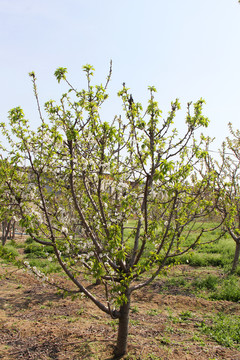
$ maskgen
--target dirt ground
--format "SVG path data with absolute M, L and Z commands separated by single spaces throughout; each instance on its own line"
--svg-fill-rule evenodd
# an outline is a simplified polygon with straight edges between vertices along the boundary
M 7 276 L 0 278 L 0 360 L 48 360 L 52 359 L 63 360 L 94 359 L 106 360 L 114 359 L 112 355 L 116 337 L 117 323 L 84 298 L 77 298 L 73 301 L 70 297 L 64 298 L 54 288 L 40 282 L 32 275 L 5 265 L 0 264 L 0 275 L 7 271 Z M 197 360 L 240 360 L 240 352 L 234 349 L 223 347 L 201 332 L 200 323 L 220 311 L 228 313 L 240 314 L 240 304 L 223 301 L 209 301 L 198 298 L 190 294 L 182 294 L 174 290 L 169 294 L 160 294 L 159 289 L 161 284 L 158 282 L 134 295 L 132 305 L 129 333 L 129 351 L 125 359 Z M 191 317 L 184 319 L 179 316 L 185 312 L 191 312 Z M 97 291 L 101 292 L 101 285 Z

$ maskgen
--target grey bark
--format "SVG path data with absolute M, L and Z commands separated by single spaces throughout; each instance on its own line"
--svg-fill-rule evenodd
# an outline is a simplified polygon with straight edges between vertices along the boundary
M 235 253 L 232 267 L 231 272 L 232 273 L 234 273 L 235 272 L 238 265 L 240 253 L 240 240 L 239 238 L 236 242 L 235 240 L 236 244 Z
M 126 294 L 127 302 L 120 306 L 120 313 L 118 329 L 117 346 L 116 344 L 115 354 L 117 358 L 121 358 L 123 355 L 127 353 L 128 333 L 129 321 L 130 301 L 130 294 L 129 290 Z

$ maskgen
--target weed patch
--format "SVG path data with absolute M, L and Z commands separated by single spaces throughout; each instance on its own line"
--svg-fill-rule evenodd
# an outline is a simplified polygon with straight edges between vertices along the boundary
M 211 290 L 215 290 L 219 282 L 219 277 L 215 275 L 211 275 L 211 274 L 204 278 L 196 278 L 192 283 L 192 285 L 198 289 L 204 289 Z
M 239 316 L 232 316 L 226 315 L 220 312 L 217 316 L 212 319 L 212 323 L 210 325 L 203 322 L 201 326 L 203 332 L 208 335 L 218 343 L 226 347 L 234 347 L 240 350 L 240 320 Z
M 14 246 L 8 244 L 4 246 L 0 245 L 0 258 L 7 262 L 12 262 L 14 263 L 17 256 L 18 256 L 18 252 Z
M 210 295 L 210 298 L 214 300 L 224 300 L 236 302 L 240 301 L 240 292 L 239 279 L 235 276 L 231 276 L 231 277 L 225 280 L 219 288 L 215 292 Z

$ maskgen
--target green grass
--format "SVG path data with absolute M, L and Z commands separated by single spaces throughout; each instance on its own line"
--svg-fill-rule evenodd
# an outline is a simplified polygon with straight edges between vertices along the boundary
M 161 312 L 161 310 L 159 309 L 151 309 L 147 311 L 147 315 L 154 316 L 156 316 L 160 314 Z
M 216 289 L 219 282 L 219 276 L 210 274 L 203 278 L 196 278 L 192 283 L 192 284 L 195 288 L 200 289 L 214 290 Z
M 192 318 L 192 314 L 191 311 L 184 311 L 180 313 L 180 318 L 183 320 L 187 320 L 191 318 Z
M 18 244 L 16 241 L 12 240 L 6 243 L 4 247 L 0 245 L 0 258 L 3 262 L 15 264 L 20 266 L 21 263 L 19 259 L 23 260 L 27 260 L 31 267 L 35 267 L 45 274 L 55 273 L 61 271 L 61 267 L 60 266 L 52 255 L 54 249 L 50 246 L 44 246 L 35 242 L 30 237 L 24 243 Z M 23 255 L 20 255 L 19 250 L 20 248 L 24 248 Z M 52 259 L 50 262 L 50 256 Z
M 214 267 L 221 267 L 226 269 L 228 272 L 231 268 L 234 256 L 235 248 L 235 242 L 229 237 L 227 237 L 205 245 L 201 245 L 193 251 L 190 252 L 183 255 L 178 258 L 178 263 L 184 264 L 188 264 L 192 266 L 201 267 L 213 266 Z M 211 239 L 210 234 L 209 236 L 209 242 Z
M 224 280 L 217 288 L 217 290 L 210 295 L 210 298 L 214 300 L 225 300 L 229 301 L 238 302 L 240 301 L 240 281 L 238 277 L 233 275 Z
M 186 273 L 181 274 L 177 273 L 173 270 L 173 274 L 171 275 L 168 273 L 161 277 L 163 283 L 160 289 L 160 293 L 168 293 L 173 290 L 175 294 L 176 293 L 194 294 L 195 296 L 204 298 L 210 300 L 223 300 L 235 302 L 240 302 L 240 279 L 236 274 L 232 275 L 224 274 L 223 269 L 221 272 L 218 268 L 217 272 L 213 267 L 208 267 L 207 274 L 204 273 L 202 268 L 199 268 L 199 270 L 191 271 L 191 277 Z
M 61 268 L 59 264 L 55 261 L 50 262 L 48 259 L 42 258 L 28 258 L 28 261 L 31 267 L 35 267 L 39 269 L 42 273 L 46 274 L 57 273 L 61 271 Z
M 24 253 L 28 255 L 25 256 L 28 258 L 46 258 L 51 254 L 53 254 L 53 248 L 50 246 L 45 246 L 35 243 L 31 244 L 26 244 L 25 248 L 24 249 Z
M 232 347 L 236 348 L 240 351 L 240 320 L 239 316 L 236 316 L 222 313 L 218 313 L 212 320 L 210 324 L 207 322 L 202 322 L 201 327 L 203 332 L 213 339 L 218 343 L 226 347 Z
M 53 247 L 51 246 L 45 246 L 38 243 L 33 240 L 34 239 L 28 238 L 25 243 L 24 246 L 24 253 L 26 254 L 26 258 L 47 258 L 49 255 L 54 253 Z
M 226 272 L 231 270 L 232 262 L 234 257 L 235 249 L 235 243 L 229 235 L 226 235 L 217 241 L 213 241 L 220 235 L 220 231 L 221 230 L 217 229 L 210 232 L 205 233 L 201 238 L 201 242 L 206 244 L 200 245 L 193 250 L 181 256 L 167 259 L 167 265 L 174 264 L 188 264 L 192 266 L 199 267 L 205 267 L 209 266 L 225 268 Z M 127 221 L 125 232 L 125 236 L 126 238 L 131 234 L 132 230 L 136 225 L 136 220 L 131 220 Z M 181 244 L 181 248 L 183 249 L 190 245 L 194 242 L 194 236 L 193 231 L 188 238 Z M 143 255 L 143 258 L 148 258 L 150 253 L 150 252 L 154 250 L 154 245 L 150 243 L 147 247 Z M 209 229 L 213 228 L 216 224 L 212 222 L 207 222 L 203 225 Z M 129 236 L 129 243 L 128 241 L 129 248 L 132 248 L 134 243 L 134 238 Z M 240 264 L 236 272 L 240 275 Z M 187 235 L 187 228 L 186 233 Z
M 4 246 L 0 245 L 0 257 L 4 262 L 8 263 L 10 262 L 15 263 L 15 260 L 16 258 L 19 254 L 15 246 L 8 243 Z

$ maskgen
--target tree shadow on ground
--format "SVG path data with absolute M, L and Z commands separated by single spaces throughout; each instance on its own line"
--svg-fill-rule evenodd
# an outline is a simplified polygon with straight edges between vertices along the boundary
M 44 305 L 45 303 L 54 302 L 52 301 L 57 302 L 63 298 L 63 296 L 55 291 L 56 292 L 52 291 L 50 292 L 45 290 L 39 289 L 33 289 L 29 290 L 26 290 L 22 291 L 21 295 L 16 296 L 14 292 L 10 294 L 6 294 L 6 296 L 1 296 L 0 299 L 0 309 L 6 309 L 7 305 L 10 308 L 12 313 L 15 313 L 19 311 L 28 309 L 30 306 L 37 305 Z

